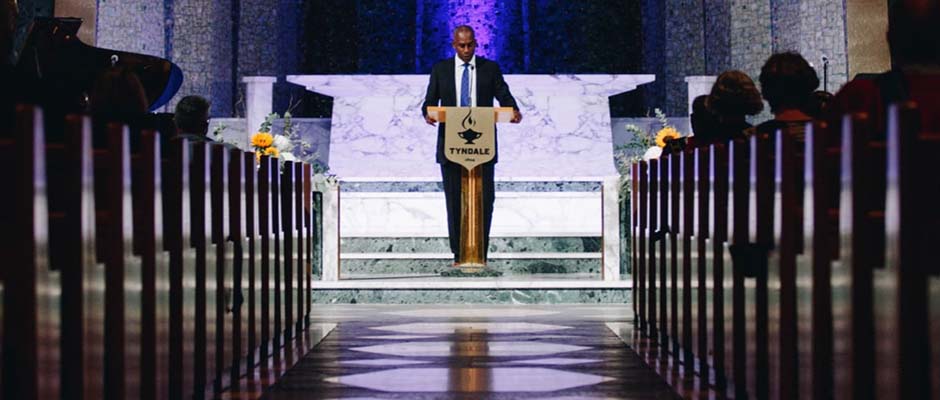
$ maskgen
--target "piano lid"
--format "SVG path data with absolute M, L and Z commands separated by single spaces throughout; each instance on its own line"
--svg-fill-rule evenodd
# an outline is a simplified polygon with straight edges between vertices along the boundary
M 128 52 L 93 47 L 81 42 L 76 35 L 82 22 L 80 18 L 36 18 L 32 25 L 17 66 L 20 73 L 41 82 L 45 90 L 55 91 L 54 97 L 67 109 L 78 110 L 82 108 L 84 96 L 91 88 L 99 74 L 114 65 L 122 66 L 136 73 L 144 87 L 151 112 L 167 103 L 177 92 L 182 84 L 183 76 L 181 69 L 170 61 L 158 57 Z

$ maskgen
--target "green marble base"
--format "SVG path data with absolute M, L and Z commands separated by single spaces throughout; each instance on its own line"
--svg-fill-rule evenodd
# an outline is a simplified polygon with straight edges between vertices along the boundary
M 488 268 L 484 268 L 483 270 L 476 272 L 466 272 L 457 268 L 452 269 L 443 271 L 441 274 L 442 277 L 471 278 L 482 278 L 499 277 L 503 275 L 503 272 L 494 269 Z
M 430 290 L 402 289 L 351 289 L 345 290 L 326 289 L 313 291 L 313 302 L 319 304 L 629 304 L 632 300 L 632 292 L 628 289 L 455 289 L 451 290 L 439 289 Z
M 454 269 L 452 259 L 345 259 L 341 261 L 341 275 L 369 275 L 412 274 L 429 275 L 440 274 Z M 581 274 L 600 277 L 601 266 L 600 259 L 492 259 L 487 261 L 487 267 L 510 276 L 546 273 L 559 274 Z

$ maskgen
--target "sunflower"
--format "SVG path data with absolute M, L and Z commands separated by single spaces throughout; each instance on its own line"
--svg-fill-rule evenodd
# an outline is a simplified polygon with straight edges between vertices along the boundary
M 675 128 L 667 126 L 663 128 L 658 132 L 655 139 L 656 144 L 660 147 L 665 147 L 667 140 L 672 140 L 680 138 L 681 136 Z
M 251 137 L 251 142 L 254 147 L 263 149 L 269 147 L 273 144 L 274 140 L 273 136 L 267 132 L 258 132 Z
M 269 147 L 264 150 L 264 155 L 266 155 L 274 158 L 278 158 L 280 154 L 277 148 L 275 147 Z

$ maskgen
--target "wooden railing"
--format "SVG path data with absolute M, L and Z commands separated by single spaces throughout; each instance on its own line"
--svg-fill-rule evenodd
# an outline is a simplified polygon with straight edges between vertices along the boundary
M 920 115 L 913 103 L 890 107 L 887 132 L 879 135 L 863 114 L 845 116 L 842 132 L 833 132 L 822 122 L 672 154 L 633 166 L 633 204 L 635 348 L 684 395 L 748 399 L 913 398 L 923 399 L 940 396 L 940 287 L 935 239 L 940 220 L 940 133 L 920 130 Z
M 277 161 L 218 144 L 173 139 L 162 149 L 158 131 L 131 131 L 127 126 L 76 115 L 66 116 L 62 143 L 48 138 L 41 109 L 20 105 L 13 124 L 5 124 L 0 136 L 0 166 L 4 174 L 0 208 L 2 301 L 2 398 L 9 399 L 170 399 L 211 398 L 256 376 L 272 357 L 279 357 L 309 328 L 313 225 L 311 166 L 285 161 L 279 170 Z

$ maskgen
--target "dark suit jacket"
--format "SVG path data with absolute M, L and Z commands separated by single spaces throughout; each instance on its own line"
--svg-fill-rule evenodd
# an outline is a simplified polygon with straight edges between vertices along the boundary
M 492 107 L 494 98 L 498 100 L 501 107 L 512 107 L 518 111 L 518 107 L 505 81 L 498 65 L 493 61 L 477 56 L 476 61 L 476 79 L 477 107 Z M 458 105 L 456 94 L 455 69 L 455 58 L 449 58 L 435 64 L 432 69 L 425 100 L 421 109 L 423 115 L 427 116 L 427 106 L 438 106 L 453 107 Z M 449 162 L 444 155 L 444 140 L 445 124 L 441 123 L 438 127 L 436 162 L 445 163 Z M 498 155 L 498 141 L 497 139 L 496 154 L 492 162 L 496 163 Z

